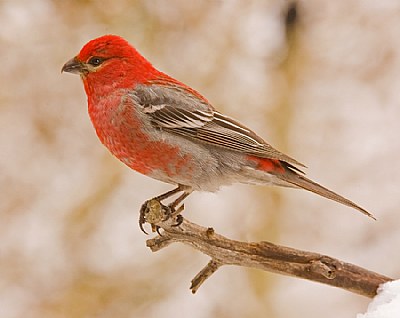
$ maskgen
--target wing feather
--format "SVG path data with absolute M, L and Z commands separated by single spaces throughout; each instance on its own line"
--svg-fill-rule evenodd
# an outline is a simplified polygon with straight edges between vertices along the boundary
M 153 86 L 150 90 L 151 94 L 142 89 L 141 94 L 136 94 L 135 99 L 141 105 L 144 112 L 149 116 L 151 124 L 156 127 L 163 130 L 218 147 L 222 147 L 237 152 L 241 152 L 263 158 L 276 159 L 298 166 L 305 167 L 303 164 L 288 156 L 276 150 L 251 130 L 237 121 L 214 110 L 212 106 L 206 103 L 195 96 L 188 95 L 189 92 L 181 93 L 182 87 L 169 87 L 171 88 Z

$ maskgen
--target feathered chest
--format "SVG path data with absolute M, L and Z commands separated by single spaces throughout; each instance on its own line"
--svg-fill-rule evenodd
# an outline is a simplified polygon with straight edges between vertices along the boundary
M 89 101 L 89 114 L 94 127 L 100 140 L 110 151 L 115 156 L 124 163 L 133 169 L 141 173 L 146 174 L 152 171 L 165 168 L 162 159 L 173 159 L 180 156 L 179 149 L 165 142 L 160 137 L 162 134 L 151 126 L 148 116 L 140 111 L 140 107 L 127 95 L 120 94 L 119 96 L 108 96 L 97 101 Z

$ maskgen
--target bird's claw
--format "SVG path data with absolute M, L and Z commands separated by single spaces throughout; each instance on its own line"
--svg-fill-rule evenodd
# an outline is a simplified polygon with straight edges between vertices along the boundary
M 180 213 L 182 213 L 184 209 L 184 204 L 182 204 L 177 208 L 172 204 L 167 206 L 162 204 L 158 198 L 154 198 L 144 202 L 140 209 L 139 218 L 139 227 L 143 233 L 148 234 L 144 229 L 143 225 L 146 223 L 150 223 L 152 227 L 152 232 L 157 232 L 161 237 L 160 228 L 162 228 L 154 223 L 164 222 L 171 218 L 176 218 L 176 224 L 171 225 L 176 227 L 183 223 L 183 218 Z
M 155 224 L 163 220 L 164 215 L 169 213 L 169 208 L 161 203 L 159 199 L 155 198 L 145 201 L 141 207 L 139 215 L 139 227 L 145 234 L 149 234 L 144 230 L 143 226 L 146 222 L 151 224 L 153 232 L 157 231 L 159 234 L 159 228 Z
M 145 230 L 143 226 L 146 222 L 146 214 L 149 212 L 148 203 L 151 200 L 148 200 L 143 203 L 140 209 L 139 216 L 139 227 L 141 231 L 147 235 L 149 234 L 145 231 Z
M 181 225 L 183 221 L 183 216 L 180 214 L 179 213 L 176 217 L 176 223 L 171 226 L 173 227 L 177 227 Z

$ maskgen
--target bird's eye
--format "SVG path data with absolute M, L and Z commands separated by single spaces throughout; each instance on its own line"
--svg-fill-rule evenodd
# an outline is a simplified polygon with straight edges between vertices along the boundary
M 93 57 L 88 60 L 88 64 L 92 65 L 93 66 L 98 66 L 104 62 L 104 59 L 99 57 Z

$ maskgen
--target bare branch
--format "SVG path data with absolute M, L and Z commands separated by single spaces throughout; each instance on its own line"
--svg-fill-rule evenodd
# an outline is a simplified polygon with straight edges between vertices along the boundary
M 267 242 L 248 243 L 232 240 L 218 234 L 211 228 L 206 228 L 193 223 L 185 219 L 180 219 L 181 223 L 176 227 L 176 216 L 164 220 L 159 208 L 166 214 L 170 213 L 169 209 L 162 204 L 158 205 L 152 200 L 146 215 L 146 220 L 151 220 L 153 231 L 160 228 L 164 230 L 161 236 L 147 240 L 147 246 L 154 252 L 159 250 L 175 242 L 180 242 L 188 245 L 211 257 L 211 261 L 196 276 L 192 281 L 191 289 L 194 294 L 202 283 L 214 273 L 221 265 L 233 265 L 249 267 L 310 280 L 341 288 L 354 293 L 369 297 L 375 297 L 378 285 L 393 280 L 382 275 L 328 256 L 277 245 Z
M 222 264 L 212 259 L 196 276 L 192 279 L 190 288 L 193 294 L 196 293 L 196 292 L 203 282 L 215 272 Z

